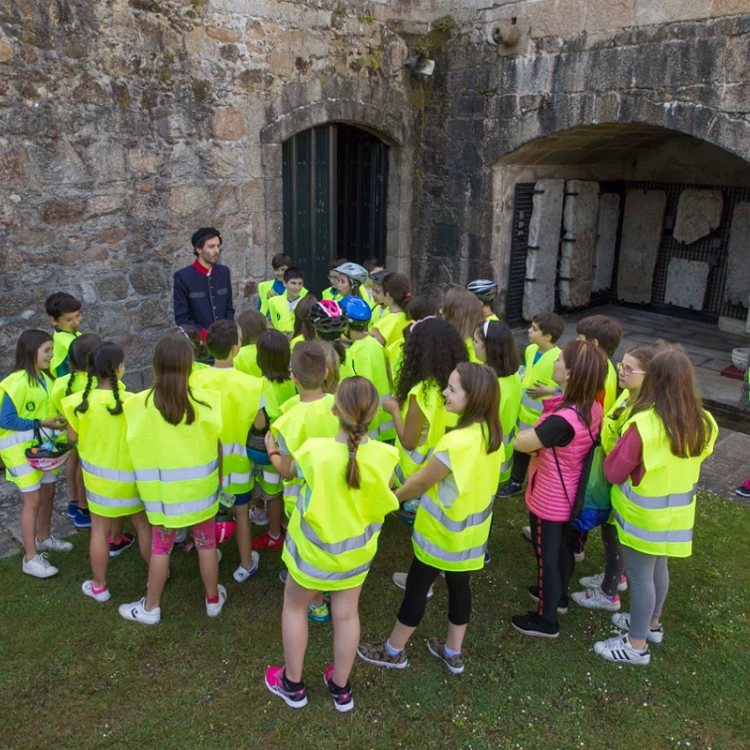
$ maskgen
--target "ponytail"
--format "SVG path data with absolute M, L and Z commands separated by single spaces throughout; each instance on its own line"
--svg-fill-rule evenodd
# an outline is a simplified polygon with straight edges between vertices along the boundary
M 346 350 L 341 339 L 337 338 L 332 342 L 334 348 L 339 358 L 341 366 L 346 362 Z
M 384 293 L 389 295 L 394 301 L 403 311 L 407 311 L 409 303 L 412 297 L 411 292 L 411 287 L 409 278 L 402 273 L 394 272 L 387 275 L 383 280 L 382 286 Z
M 113 409 L 109 408 L 107 410 L 113 416 L 121 414 L 123 410 L 123 406 L 120 398 L 118 381 L 115 371 L 110 371 L 110 381 L 115 401 L 115 406 Z
M 362 439 L 366 437 L 369 424 L 376 418 L 380 406 L 378 394 L 373 384 L 368 380 L 360 376 L 353 376 L 343 380 L 336 394 L 336 410 L 341 428 L 348 431 L 347 445 L 348 449 L 348 461 L 346 471 L 346 481 L 348 486 L 353 489 L 360 489 L 360 475 L 357 460 L 357 453 Z
M 360 489 L 360 476 L 359 469 L 356 457 L 359 446 L 362 439 L 366 434 L 367 430 L 367 424 L 356 424 L 351 426 L 347 442 L 349 453 L 349 458 L 346 473 L 346 480 L 349 487 L 355 489 Z
M 75 414 L 81 413 L 82 414 L 87 412 L 89 404 L 88 405 L 88 400 L 93 384 L 94 377 L 92 371 L 89 370 L 87 378 L 87 382 L 83 394 L 82 401 L 74 410 Z

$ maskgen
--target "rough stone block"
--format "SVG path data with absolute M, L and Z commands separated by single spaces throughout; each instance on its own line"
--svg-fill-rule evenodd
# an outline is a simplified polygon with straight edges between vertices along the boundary
M 536 182 L 529 231 L 529 244 L 523 305 L 523 317 L 529 321 L 536 313 L 553 311 L 555 306 L 555 282 L 556 278 L 563 204 L 564 180 L 545 180 Z
M 220 108 L 215 111 L 212 121 L 212 130 L 214 137 L 224 140 L 237 140 L 242 137 L 245 131 L 244 122 L 242 114 L 239 110 L 226 108 Z
M 589 0 L 586 18 L 586 28 L 587 32 L 613 29 L 632 25 L 635 0 Z
M 703 306 L 710 267 L 707 262 L 697 261 L 680 258 L 672 258 L 669 263 L 665 296 L 665 303 L 695 310 L 701 310 Z
M 560 281 L 559 285 L 560 301 L 563 307 L 582 307 L 589 303 L 592 286 L 592 276 L 596 241 L 599 195 L 599 186 L 598 182 L 571 180 L 566 183 L 563 216 L 564 235 L 560 244 Z
M 736 205 L 732 215 L 728 247 L 728 263 L 725 292 L 725 298 L 729 303 L 747 305 L 750 292 L 750 202 L 741 202 Z
M 690 244 L 707 235 L 720 225 L 723 206 L 723 195 L 721 191 L 687 189 L 681 192 L 678 204 L 677 213 L 673 235 L 674 239 L 683 244 Z
M 652 295 L 653 276 L 662 235 L 664 214 L 666 208 L 667 198 L 665 191 L 651 190 L 629 190 L 626 194 L 617 285 L 617 295 L 622 301 L 634 303 L 650 303 Z
M 605 193 L 599 197 L 599 207 L 592 287 L 594 293 L 607 290 L 611 287 L 615 256 L 617 234 L 620 212 L 620 196 L 615 193 Z
M 700 18 L 709 18 L 712 13 L 712 0 L 660 0 L 656 2 L 652 0 L 636 0 L 634 10 L 635 25 L 640 26 Z
M 177 186 L 171 189 L 168 202 L 168 206 L 170 211 L 179 217 L 186 217 L 194 214 L 208 207 L 212 201 L 208 190 L 200 186 Z

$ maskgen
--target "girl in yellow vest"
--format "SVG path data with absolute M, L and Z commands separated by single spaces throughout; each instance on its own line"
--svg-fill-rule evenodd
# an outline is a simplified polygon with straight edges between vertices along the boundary
M 218 617 L 226 599 L 226 589 L 218 583 L 218 559 L 216 551 L 216 520 L 220 474 L 221 395 L 217 392 L 191 388 L 189 383 L 193 362 L 193 349 L 185 338 L 171 333 L 162 337 L 156 345 L 152 362 L 156 381 L 152 389 L 133 395 L 124 405 L 127 427 L 127 441 L 138 491 L 153 529 L 147 596 L 138 601 L 120 606 L 119 613 L 125 619 L 150 625 L 160 622 L 160 598 L 169 573 L 169 561 L 177 529 L 191 526 L 206 594 L 206 610 L 209 617 Z
M 316 336 L 315 331 L 310 320 L 310 313 L 317 304 L 318 300 L 314 295 L 309 294 L 302 299 L 295 309 L 293 336 L 289 346 L 293 350 L 298 342 L 315 340 Z
M 22 568 L 24 573 L 39 578 L 48 578 L 60 572 L 47 561 L 46 551 L 64 552 L 74 548 L 71 543 L 56 539 L 51 535 L 50 526 L 57 472 L 43 472 L 33 468 L 26 459 L 25 452 L 34 443 L 34 429 L 44 428 L 47 433 L 65 428 L 65 420 L 56 413 L 50 397 L 53 381 L 47 372 L 53 353 L 52 336 L 45 331 L 30 329 L 22 333 L 17 343 L 14 369 L 10 375 L 0 382 L 0 457 L 6 469 L 6 479 L 16 485 L 23 495 L 21 526 L 24 549 Z
M 102 342 L 97 334 L 82 334 L 71 343 L 69 353 L 70 372 L 56 379 L 52 388 L 51 399 L 57 413 L 63 414 L 62 402 L 65 397 L 83 391 L 87 383 L 88 377 L 87 373 L 89 356 Z M 72 449 L 65 466 L 69 495 L 67 514 L 77 528 L 82 529 L 92 528 L 77 449 Z
M 669 585 L 668 558 L 691 556 L 696 501 L 695 496 L 702 462 L 712 453 L 718 433 L 716 421 L 702 406 L 690 360 L 681 348 L 670 346 L 660 351 L 652 360 L 621 437 L 604 462 L 605 477 L 612 483 L 613 515 L 624 554 L 631 599 L 631 612 L 613 614 L 612 621 L 620 630 L 628 632 L 594 644 L 594 651 L 607 660 L 620 663 L 644 665 L 650 662 L 648 642 L 661 643 L 664 638 L 661 616 Z
M 334 628 L 334 663 L 326 669 L 324 677 L 337 711 L 346 713 L 354 707 L 349 677 L 354 661 L 360 634 L 358 606 L 360 594 L 377 549 L 378 540 L 385 516 L 399 506 L 388 485 L 398 458 L 396 448 L 367 439 L 368 426 L 377 415 L 379 407 L 378 394 L 371 382 L 357 375 L 341 382 L 332 411 L 339 421 L 336 437 L 308 439 L 295 456 L 296 473 L 305 479 L 304 489 L 291 516 L 283 556 L 289 572 L 286 582 L 282 620 L 285 667 L 268 667 L 265 679 L 267 688 L 295 709 L 308 704 L 302 675 L 308 637 L 308 609 L 321 590 L 330 591 Z
M 374 271 L 370 274 L 371 285 L 372 307 L 373 311 L 370 329 L 384 317 L 391 313 L 385 302 L 384 291 L 382 285 L 384 278 L 393 272 L 386 269 Z
M 361 298 L 369 304 L 369 296 L 365 290 L 364 285 L 368 278 L 368 272 L 364 267 L 356 263 L 350 262 L 346 262 L 335 268 L 335 270 L 338 275 L 337 286 L 339 297 L 335 300 L 339 302 L 346 297 L 352 296 Z
M 408 306 L 411 299 L 411 286 L 408 277 L 398 272 L 389 272 L 382 278 L 383 301 L 389 312 L 372 325 L 371 334 L 386 348 L 401 338 L 402 332 L 409 324 L 408 314 Z
M 90 502 L 91 530 L 89 550 L 93 579 L 85 581 L 82 586 L 83 593 L 98 602 L 107 602 L 110 598 L 106 577 L 110 555 L 109 534 L 112 520 L 130 518 L 137 530 L 139 547 L 144 560 L 149 564 L 151 551 L 151 530 L 136 486 L 135 475 L 126 441 L 126 423 L 122 406 L 130 395 L 119 383 L 124 371 L 124 351 L 113 342 L 104 342 L 91 354 L 86 388 L 63 399 L 62 409 L 68 421 L 68 441 L 76 444 L 80 455 L 86 494 Z
M 196 371 L 210 366 L 210 356 L 204 342 L 201 338 L 201 335 L 197 328 L 189 324 L 183 324 L 178 326 L 176 330 L 190 343 L 193 350 L 194 363 L 191 371 Z
M 326 381 L 323 387 L 324 392 L 334 394 L 342 377 L 349 377 L 354 374 L 342 338 L 345 333 L 348 322 L 347 317 L 338 301 L 322 300 L 312 310 L 309 317 L 316 334 L 316 338 L 326 343 L 327 371 Z
M 479 362 L 476 356 L 473 345 L 473 336 L 476 329 L 484 319 L 481 302 L 474 294 L 461 287 L 451 287 L 445 294 L 441 310 L 442 318 L 457 330 L 465 344 L 470 362 Z
M 245 310 L 239 317 L 237 321 L 242 335 L 242 346 L 233 361 L 233 367 L 243 373 L 258 378 L 263 377 L 257 364 L 257 341 L 259 337 L 268 327 L 268 320 L 256 310 Z
M 461 651 L 471 612 L 470 572 L 484 566 L 484 553 L 490 529 L 497 476 L 503 459 L 501 427 L 499 417 L 499 389 L 495 373 L 488 367 L 472 363 L 464 363 L 451 373 L 444 395 L 447 409 L 458 418 L 458 424 L 439 441 L 425 467 L 413 475 L 395 492 L 399 502 L 421 496 L 412 539 L 414 556 L 406 582 L 404 596 L 395 626 L 387 640 L 360 645 L 357 652 L 362 659 L 376 665 L 401 669 L 409 665 L 404 648 L 423 617 L 429 592 L 440 571 L 444 571 L 448 590 L 448 631 L 446 639 L 430 638 L 427 644 L 429 652 L 444 663 L 454 675 L 465 671 Z

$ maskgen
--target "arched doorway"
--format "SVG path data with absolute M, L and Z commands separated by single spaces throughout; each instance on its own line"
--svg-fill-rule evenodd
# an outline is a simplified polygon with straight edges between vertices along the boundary
M 317 295 L 328 285 L 327 263 L 338 256 L 361 264 L 371 255 L 385 260 L 387 249 L 386 215 L 389 147 L 381 140 L 366 130 L 343 123 L 327 123 L 300 132 L 287 139 L 282 146 L 283 211 L 284 250 L 304 272 L 306 286 Z

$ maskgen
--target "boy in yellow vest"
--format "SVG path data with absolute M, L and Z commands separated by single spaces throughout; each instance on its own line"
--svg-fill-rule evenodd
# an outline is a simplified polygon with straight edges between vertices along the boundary
M 81 320 L 81 302 L 71 295 L 63 292 L 57 292 L 48 297 L 45 303 L 45 308 L 51 324 L 54 328 L 53 339 L 53 355 L 50 365 L 50 374 L 56 378 L 70 373 L 70 367 L 68 351 L 72 342 L 79 335 L 79 328 Z
M 258 309 L 262 315 L 268 317 L 270 299 L 283 294 L 285 289 L 283 281 L 285 272 L 293 264 L 290 256 L 283 254 L 277 254 L 272 259 L 272 266 L 274 278 L 259 283 L 258 288 Z
M 240 584 L 257 572 L 259 557 L 257 552 L 252 552 L 251 528 L 248 507 L 252 494 L 253 481 L 252 464 L 247 455 L 246 445 L 251 425 L 261 431 L 265 425 L 265 417 L 262 410 L 265 403 L 262 395 L 263 379 L 248 375 L 234 368 L 232 363 L 240 350 L 241 342 L 237 322 L 224 319 L 214 322 L 207 331 L 206 345 L 214 361 L 213 367 L 196 370 L 190 378 L 190 386 L 221 393 L 222 426 L 220 436 L 222 453 L 221 460 L 221 486 L 224 491 L 235 496 L 233 511 L 236 523 L 235 535 L 240 556 L 240 565 L 232 576 Z
M 308 292 L 304 287 L 304 279 L 302 271 L 296 267 L 289 267 L 284 274 L 284 282 L 285 290 L 283 294 L 272 298 L 269 302 L 269 318 L 274 328 L 291 337 L 294 329 L 294 311 L 300 300 L 306 296 Z
M 607 374 L 604 392 L 600 400 L 603 406 L 604 414 L 608 414 L 614 405 L 618 395 L 618 375 L 612 361 L 622 337 L 622 328 L 618 321 L 611 317 L 600 315 L 594 315 L 585 318 L 578 322 L 576 329 L 578 339 L 592 341 L 604 351 L 607 357 Z
M 557 385 L 552 377 L 554 364 L 562 352 L 555 344 L 564 332 L 565 324 L 561 317 L 553 313 L 545 312 L 534 316 L 528 332 L 529 344 L 525 351 L 525 364 L 522 379 L 523 392 L 518 421 L 518 431 L 533 427 L 542 413 L 543 408 L 542 401 L 556 394 Z M 521 493 L 530 460 L 530 455 L 514 451 L 511 478 L 498 492 L 498 497 L 510 497 Z

